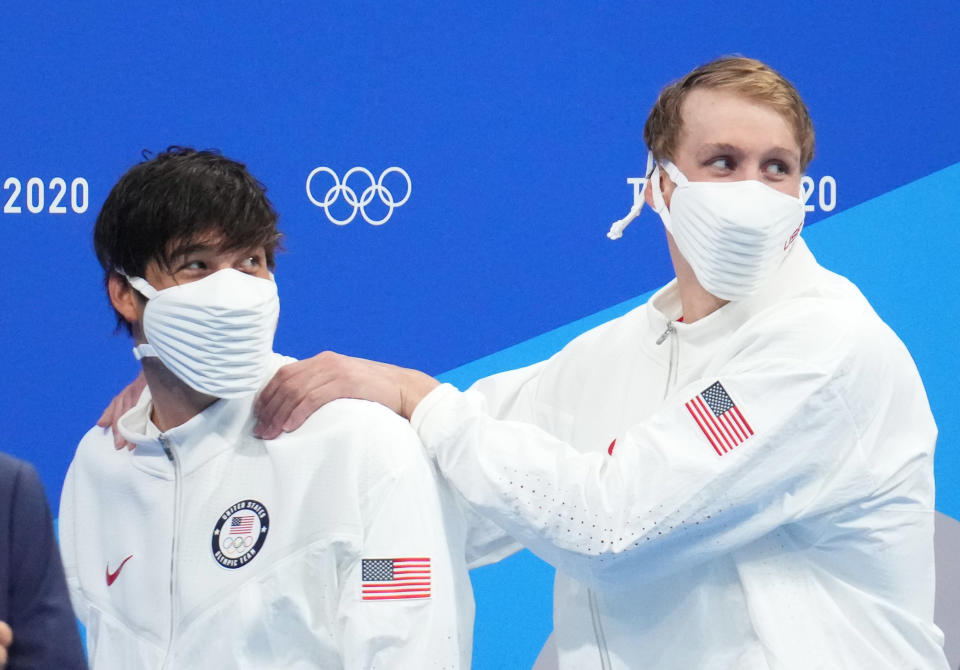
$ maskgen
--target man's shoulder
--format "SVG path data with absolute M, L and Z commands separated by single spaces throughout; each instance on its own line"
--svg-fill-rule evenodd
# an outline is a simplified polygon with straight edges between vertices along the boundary
M 115 447 L 111 429 L 94 425 L 83 435 L 78 444 L 68 474 L 73 477 L 96 477 L 99 486 L 106 485 L 108 473 L 117 473 L 126 470 L 132 452 L 124 449 L 118 451 Z
M 0 452 L 0 490 L 3 496 L 3 503 L 0 507 L 5 507 L 8 515 L 25 504 L 29 507 L 35 503 L 44 505 L 44 492 L 36 469 L 29 463 L 6 453 Z
M 632 349 L 646 336 L 652 336 L 649 311 L 655 308 L 647 301 L 623 314 L 611 318 L 582 332 L 569 341 L 547 361 L 542 373 L 549 375 L 579 374 L 582 369 L 590 370 L 598 364 L 620 356 L 622 352 Z
M 419 439 L 408 422 L 386 407 L 377 403 L 365 400 L 343 398 L 326 404 L 309 417 L 300 428 L 272 442 L 279 446 L 286 442 L 313 444 L 323 449 L 331 448 L 346 452 L 354 459 L 359 459 L 369 464 L 387 462 L 397 467 L 410 460 L 422 458 Z
M 852 360 L 863 357 L 875 356 L 884 351 L 898 353 L 903 346 L 893 331 L 876 313 L 866 298 L 852 282 L 842 276 L 818 266 L 808 277 L 805 285 L 793 288 L 788 295 L 780 297 L 754 313 L 740 327 L 735 341 L 744 346 L 751 346 L 754 351 L 802 361 L 811 366 L 822 364 L 832 365 L 840 359 Z
M 888 402 L 892 385 L 918 400 L 920 409 L 926 406 L 922 383 L 915 364 L 907 348 L 890 326 L 882 320 L 856 286 L 841 276 L 825 271 L 824 282 L 772 306 L 749 321 L 732 341 L 733 355 L 747 368 L 780 369 L 819 375 L 856 413 L 868 417 L 877 413 L 879 407 Z
M 0 452 L 0 490 L 12 490 L 10 484 L 18 478 L 25 467 L 29 467 L 29 464 L 7 453 Z

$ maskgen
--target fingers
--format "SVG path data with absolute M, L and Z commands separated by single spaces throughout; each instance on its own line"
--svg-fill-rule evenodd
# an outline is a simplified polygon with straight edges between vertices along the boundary
M 115 423 L 118 405 L 120 404 L 123 393 L 119 394 L 113 398 L 98 420 L 96 425 L 105 428 L 111 427 Z
M 254 414 L 260 419 L 272 417 L 282 400 L 279 396 L 283 394 L 287 382 L 306 361 L 299 361 L 282 366 L 259 393 L 254 406 Z
M 271 410 L 269 415 L 265 414 L 254 428 L 254 434 L 263 439 L 275 439 L 283 432 L 290 416 L 291 411 L 302 403 L 305 395 L 295 389 L 283 390 L 277 397 L 276 403 Z
M 273 439 L 280 434 L 292 408 L 299 404 L 309 390 L 307 387 L 313 377 L 308 368 L 310 359 L 282 367 L 263 390 L 255 408 L 258 421 L 254 428 L 254 435 L 266 439 Z
M 326 403 L 338 397 L 338 395 L 330 393 L 329 390 L 322 388 L 315 388 L 310 393 L 306 394 L 302 400 L 290 409 L 282 424 L 282 430 L 285 432 L 292 432 L 298 428 L 315 412 Z
M 326 387 L 337 378 L 344 361 L 353 359 L 330 352 L 322 352 L 314 357 L 282 367 L 261 393 L 255 409 L 259 421 L 254 428 L 254 434 L 264 439 L 274 439 L 282 432 L 289 432 L 299 428 L 308 417 L 323 405 L 339 396 Z
M 117 399 L 115 398 L 104 410 L 96 422 L 96 425 L 100 427 L 106 428 L 110 426 L 112 422 L 111 418 L 112 416 L 112 412 L 113 402 Z
M 13 634 L 11 629 L 6 622 L 0 621 L 0 669 L 7 663 L 8 658 L 8 654 L 7 650 L 12 643 L 13 639 Z
M 131 450 L 136 446 L 123 438 L 118 429 L 118 421 L 125 413 L 135 405 L 147 384 L 142 370 L 133 381 L 117 395 L 113 399 L 97 421 L 97 425 L 104 428 L 111 428 L 113 435 L 114 445 L 117 450 L 126 447 Z

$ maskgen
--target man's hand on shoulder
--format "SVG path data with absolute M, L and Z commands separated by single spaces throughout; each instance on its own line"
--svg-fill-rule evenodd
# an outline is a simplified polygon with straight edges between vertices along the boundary
M 11 628 L 6 622 L 0 621 L 0 668 L 4 668 L 8 660 L 8 650 L 12 643 L 13 639 L 13 634 Z
M 145 377 L 141 371 L 136 378 L 113 399 L 98 420 L 96 425 L 106 428 L 111 428 L 116 449 L 126 448 L 133 450 L 135 445 L 125 440 L 119 432 L 117 423 L 121 416 L 135 405 L 146 385 Z
M 283 366 L 261 392 L 254 409 L 259 421 L 253 430 L 256 436 L 272 440 L 282 433 L 295 430 L 314 412 L 326 403 L 339 398 L 355 398 L 373 401 L 384 405 L 404 418 L 409 419 L 420 400 L 439 384 L 435 379 L 421 372 L 384 363 L 327 352 L 323 352 L 311 358 Z

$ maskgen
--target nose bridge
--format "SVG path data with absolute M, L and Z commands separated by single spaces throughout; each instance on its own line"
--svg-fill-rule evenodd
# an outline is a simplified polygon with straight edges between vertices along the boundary
M 757 157 L 752 156 L 744 161 L 746 175 L 745 173 L 744 178 L 746 180 L 750 180 L 763 181 L 764 178 L 763 165 L 762 161 Z

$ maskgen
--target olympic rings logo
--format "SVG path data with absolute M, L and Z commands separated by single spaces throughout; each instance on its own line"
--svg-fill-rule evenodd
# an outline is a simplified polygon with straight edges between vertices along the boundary
M 400 167 L 388 167 L 376 180 L 370 171 L 362 167 L 354 167 L 347 171 L 342 180 L 330 167 L 320 166 L 311 171 L 306 180 L 306 194 L 313 205 L 324 210 L 329 221 L 340 226 L 349 224 L 359 212 L 367 223 L 377 226 L 384 224 L 392 216 L 394 209 L 406 203 L 412 193 L 412 183 L 408 174 Z M 406 181 L 406 192 L 402 199 L 397 200 L 394 195 L 383 183 L 385 178 L 392 173 L 400 174 Z M 311 188 L 312 181 L 320 173 L 329 174 L 333 179 L 333 185 L 325 193 L 321 201 L 314 197 Z M 331 214 L 330 207 L 342 196 L 346 204 L 354 208 L 352 213 L 344 219 L 339 219 Z M 387 208 L 387 214 L 380 219 L 374 219 L 367 215 L 366 208 L 373 200 L 376 196 Z M 363 189 L 359 197 L 354 189 L 347 183 L 354 174 L 364 174 L 371 184 Z
M 229 549 L 231 548 L 238 549 L 251 546 L 253 543 L 253 537 L 249 535 L 245 536 L 225 537 L 221 544 L 224 549 Z

